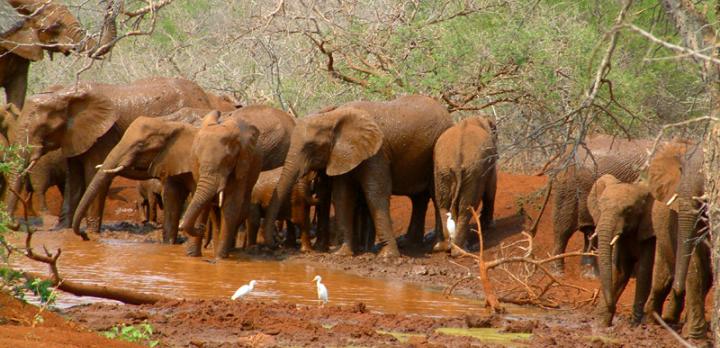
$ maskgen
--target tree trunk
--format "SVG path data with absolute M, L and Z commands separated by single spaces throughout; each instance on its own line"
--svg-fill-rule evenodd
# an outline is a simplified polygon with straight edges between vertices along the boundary
M 713 293 L 712 326 L 711 332 L 715 347 L 720 347 L 720 172 L 716 169 L 720 167 L 720 123 L 716 122 L 706 138 L 705 145 L 705 173 L 707 173 L 706 181 L 705 185 L 708 205 L 709 226 L 712 234 L 712 264 L 714 284 Z

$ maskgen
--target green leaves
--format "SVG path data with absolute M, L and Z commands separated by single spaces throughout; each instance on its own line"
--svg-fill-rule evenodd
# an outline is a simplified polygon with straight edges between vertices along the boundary
M 102 332 L 101 334 L 106 337 L 112 339 L 116 339 L 138 343 L 144 343 L 150 347 L 154 347 L 159 344 L 159 340 L 150 340 L 151 337 L 154 331 L 153 327 L 149 323 L 145 322 L 135 326 L 123 324 L 112 327 L 110 330 Z

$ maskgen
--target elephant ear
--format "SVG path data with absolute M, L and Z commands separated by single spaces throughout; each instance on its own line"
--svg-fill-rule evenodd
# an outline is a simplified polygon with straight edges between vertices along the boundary
M 677 144 L 667 145 L 662 151 L 661 150 L 651 162 L 648 171 L 648 179 L 650 191 L 655 199 L 667 204 L 677 191 L 678 186 L 680 182 L 682 173 L 682 162 L 681 157 L 684 152 L 683 146 Z
M 113 110 L 112 102 L 106 97 L 89 89 L 86 85 L 76 90 L 72 89 L 70 91 L 58 94 L 67 104 L 67 111 L 65 123 L 66 131 L 62 141 L 62 150 L 65 157 L 74 157 L 87 151 L 99 138 L 110 130 L 118 119 L 119 115 Z
M 3 37 L 0 37 L 0 46 L 6 50 L 23 58 L 33 61 L 38 61 L 43 59 L 43 50 L 39 44 L 40 42 L 36 31 L 31 25 L 32 21 L 25 21 L 25 23 L 17 30 Z
M 262 166 L 261 158 L 257 153 L 257 143 L 259 138 L 260 132 L 257 127 L 243 122 L 243 124 L 239 124 L 241 144 L 244 148 L 242 152 L 247 155 L 243 156 L 238 156 L 234 171 L 235 178 L 240 180 L 247 176 L 249 169 Z
M 373 121 L 367 113 L 361 110 L 354 108 L 344 108 L 338 111 L 333 111 L 339 113 L 334 129 L 334 141 L 326 169 L 326 173 L 330 176 L 335 176 L 344 174 L 355 168 L 362 162 L 378 152 L 383 142 L 383 135 L 377 124 Z
M 216 110 L 212 110 L 204 116 L 202 121 L 201 128 L 204 128 L 212 125 L 216 125 L 219 123 L 219 119 L 221 115 L 220 111 Z
M 654 229 L 652 216 L 653 206 L 655 204 L 655 200 L 651 194 L 647 190 L 643 204 L 643 209 L 641 219 L 639 225 L 637 237 L 638 241 L 643 241 L 655 237 L 655 229 Z
M 196 132 L 196 130 L 189 125 L 178 122 L 165 122 L 164 126 L 171 129 L 173 134 L 168 141 L 165 147 L 154 159 L 149 169 L 150 174 L 156 178 L 164 179 L 171 176 L 192 172 L 191 162 L 189 156 Z
M 606 174 L 596 180 L 596 182 L 594 183 L 588 196 L 587 205 L 589 211 L 594 221 L 599 221 L 601 214 L 601 210 L 599 206 L 599 201 L 603 194 L 603 193 L 608 186 L 620 183 L 618 179 L 612 175 Z

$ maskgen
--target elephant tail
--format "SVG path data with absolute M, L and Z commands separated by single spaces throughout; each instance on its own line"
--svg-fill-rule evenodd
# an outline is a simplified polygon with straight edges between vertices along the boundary
M 548 183 L 546 187 L 546 191 L 544 199 L 543 204 L 532 226 L 529 230 L 530 235 L 534 237 L 537 232 L 537 229 L 539 225 L 539 222 L 545 210 L 548 203 L 551 192 L 554 179 L 554 176 L 550 176 L 548 179 Z

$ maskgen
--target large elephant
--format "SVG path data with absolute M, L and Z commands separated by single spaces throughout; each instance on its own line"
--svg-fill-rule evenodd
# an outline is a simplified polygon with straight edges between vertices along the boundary
M 183 108 L 172 114 L 157 118 L 140 117 L 131 123 L 118 143 L 112 149 L 102 163 L 101 170 L 94 175 L 79 203 L 72 222 L 72 227 L 76 234 L 81 234 L 80 224 L 90 205 L 100 193 L 108 190 L 115 176 L 121 176 L 137 180 L 161 179 L 162 187 L 163 213 L 163 243 L 177 243 L 177 232 L 183 206 L 187 196 L 196 188 L 192 173 L 193 163 L 190 155 L 193 141 L 201 124 L 202 117 L 212 111 L 208 109 L 196 108 Z
M 45 196 L 47 190 L 51 187 L 56 186 L 63 194 L 65 186 L 65 181 L 67 170 L 67 164 L 60 150 L 55 150 L 49 152 L 38 159 L 37 163 L 28 173 L 28 180 L 26 181 L 25 190 L 31 193 L 35 193 L 39 196 L 40 210 L 44 214 L 47 210 L 47 204 Z M 15 139 L 15 132 L 18 128 L 17 120 L 20 116 L 20 112 L 14 104 L 10 103 L 0 107 L 0 143 L 5 146 L 12 145 L 10 139 Z M 8 202 L 7 211 L 14 211 L 16 207 L 17 198 L 7 190 L 7 185 L 13 179 L 7 180 L 4 174 L 0 178 L 0 196 L 4 202 Z M 6 195 L 12 195 L 12 199 L 8 200 Z M 34 210 L 30 201 L 30 209 Z
M 432 153 L 435 142 L 441 133 L 452 126 L 452 120 L 448 112 L 441 104 L 429 97 L 415 95 L 402 97 L 388 102 L 352 102 L 331 110 L 306 117 L 300 121 L 293 132 L 290 147 L 276 191 L 268 208 L 263 225 L 266 242 L 272 242 L 269 235 L 274 228 L 273 224 L 278 214 L 282 202 L 287 200 L 297 179 L 311 170 L 323 171 L 332 178 L 332 197 L 337 225 L 345 238 L 338 254 L 351 255 L 353 251 L 353 211 L 358 189 L 364 194 L 376 230 L 386 243 L 381 252 L 381 256 L 395 256 L 399 254 L 392 228 L 389 207 L 391 194 L 408 195 L 412 199 L 413 209 L 409 232 L 411 241 L 421 244 L 425 214 L 432 189 Z
M 596 135 L 586 139 L 585 143 L 580 145 L 575 149 L 569 147 L 559 163 L 566 166 L 557 173 L 548 192 L 554 190 L 552 219 L 554 236 L 554 255 L 564 253 L 570 238 L 575 231 L 580 230 L 584 234 L 585 252 L 594 249 L 595 241 L 591 241 L 589 237 L 594 233 L 595 224 L 587 208 L 587 196 L 594 182 L 603 175 L 610 174 L 623 182 L 633 182 L 638 178 L 640 169 L 645 164 L 647 157 L 647 150 L 652 146 L 651 142 L 642 140 L 633 140 L 629 141 L 606 135 Z M 586 276 L 594 276 L 595 271 L 596 259 L 590 256 L 584 256 L 580 262 L 587 267 L 584 271 Z M 564 261 L 561 257 L 554 263 L 554 270 L 559 273 L 564 272 Z
M 655 201 L 646 185 L 639 183 L 623 183 L 609 173 L 599 178 L 592 187 L 587 200 L 588 209 L 597 227 L 599 268 L 603 299 L 601 303 L 603 310 L 600 314 L 600 323 L 605 326 L 610 326 L 616 309 L 617 302 L 634 271 L 636 279 L 635 299 L 633 303 L 632 320 L 633 324 L 639 324 L 643 316 L 644 306 L 649 294 L 652 275 L 655 250 L 655 236 L 653 207 Z
M 52 55 L 55 51 L 66 55 L 73 51 L 86 52 L 95 54 L 104 53 L 96 50 L 112 42 L 118 36 L 114 20 L 107 20 L 102 31 L 103 35 L 99 42 L 95 39 L 89 36 L 66 6 L 52 0 L 9 0 L 6 2 L 17 11 L 18 17 L 5 19 L 9 21 L 14 21 L 4 33 L 0 25 L 0 85 L 5 89 L 6 101 L 22 108 L 24 104 L 27 87 L 29 66 L 31 61 L 40 61 L 43 57 L 43 50 L 47 51 Z M 0 6 L 7 7 L 4 0 L 0 0 Z
M 684 143 L 670 143 L 660 150 L 650 163 L 648 179 L 651 192 L 659 206 L 663 206 L 667 226 L 658 229 L 658 242 L 652 290 L 645 311 L 661 313 L 667 322 L 677 322 L 684 305 L 687 309 L 684 334 L 693 338 L 706 337 L 707 323 L 705 317 L 705 298 L 712 284 L 712 279 L 709 247 L 701 240 L 699 235 L 706 227 L 700 214 L 706 214 L 697 198 L 704 195 L 703 151 L 702 146 Z M 670 307 L 662 314 L 663 303 L 670 292 Z
M 457 219 L 457 225 L 455 236 L 450 236 L 446 224 L 442 224 L 442 234 L 437 233 L 438 241 L 434 249 L 441 251 L 446 251 L 450 249 L 450 241 L 462 248 L 468 236 L 471 214 L 470 208 L 477 209 L 482 202 L 481 221 L 481 229 L 492 226 L 497 180 L 496 162 L 498 157 L 496 146 L 496 131 L 494 122 L 487 118 L 480 116 L 465 119 L 443 133 L 438 139 L 434 149 L 434 175 L 435 195 L 440 215 L 444 220 L 449 213 Z
M 122 85 L 87 82 L 31 97 L 22 111 L 20 124 L 28 124 L 27 129 L 16 132 L 17 143 L 23 143 L 27 138 L 33 147 L 30 157 L 30 167 L 44 154 L 55 149 L 61 149 L 68 163 L 68 178 L 61 226 L 67 226 L 87 185 L 96 171 L 96 165 L 102 162 L 121 137 L 132 121 L 141 115 L 150 116 L 166 115 L 184 107 L 208 108 L 210 104 L 206 93 L 192 81 L 176 78 L 149 78 Z M 88 219 L 88 231 L 99 231 L 100 227 L 105 197 L 108 190 L 98 191 L 93 209 Z M 12 186 L 19 186 L 22 181 L 16 179 Z M 87 239 L 87 235 L 82 233 L 83 238 Z
M 200 165 L 198 171 L 194 172 L 197 185 L 192 198 L 182 219 L 181 229 L 193 237 L 188 247 L 188 255 L 200 256 L 203 233 L 194 231 L 195 222 L 202 212 L 208 209 L 215 196 L 219 197 L 221 216 L 219 238 L 215 240 L 215 257 L 225 258 L 235 245 L 237 229 L 247 219 L 252 189 L 261 171 L 277 168 L 284 162 L 290 146 L 290 135 L 295 127 L 295 121 L 293 117 L 282 111 L 268 106 L 254 105 L 241 108 L 227 115 L 222 123 L 218 122 L 219 113 L 215 116 L 215 121 L 209 120 L 206 126 L 201 129 L 195 139 L 192 150 L 192 156 L 198 156 Z M 250 138 L 246 136 L 247 130 L 254 130 L 258 132 L 256 144 L 250 148 Z M 244 140 L 232 149 L 227 149 L 227 139 L 235 139 L 241 135 Z

